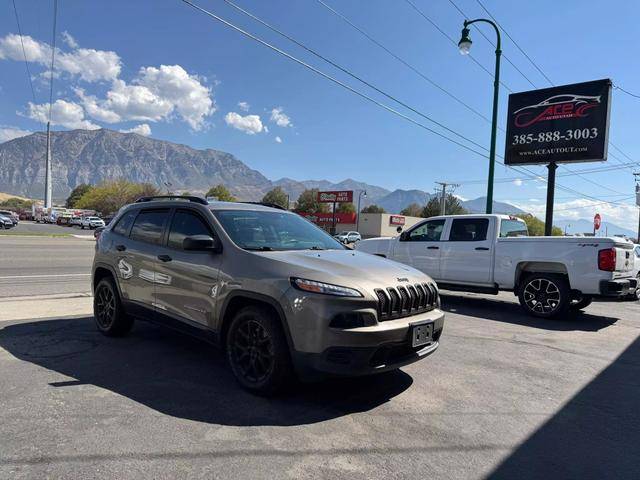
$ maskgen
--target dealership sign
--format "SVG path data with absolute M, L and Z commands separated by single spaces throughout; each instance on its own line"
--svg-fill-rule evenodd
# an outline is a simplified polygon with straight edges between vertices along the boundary
M 353 201 L 353 191 L 322 191 L 318 193 L 317 201 L 321 203 L 348 203 Z
M 540 164 L 548 164 L 552 162 L 578 162 L 607 160 L 607 152 L 611 88 L 611 80 L 601 80 L 517 93 L 509 95 L 505 160 L 505 165 Z
M 391 215 L 389 220 L 389 224 L 392 225 L 396 225 L 401 226 L 405 225 L 405 217 L 403 216 L 395 215 Z
M 333 224 L 335 217 L 335 224 L 356 224 L 356 212 L 351 213 L 312 213 L 314 214 L 306 213 L 300 213 L 300 215 L 304 217 L 308 220 L 314 223 L 319 224 Z

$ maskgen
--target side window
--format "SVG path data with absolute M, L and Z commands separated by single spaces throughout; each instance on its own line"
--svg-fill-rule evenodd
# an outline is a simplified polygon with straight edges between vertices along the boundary
M 163 228 L 168 216 L 169 210 L 167 209 L 160 209 L 156 210 L 142 210 L 138 215 L 135 220 L 132 228 L 130 237 L 135 240 L 153 244 L 160 244 L 162 239 Z
M 428 221 L 418 227 L 410 231 L 408 236 L 407 241 L 440 241 L 444 227 L 445 221 L 444 219 Z
M 516 220 L 504 220 L 504 218 L 501 222 L 500 233 L 500 237 L 511 237 L 528 236 L 528 232 L 526 224 L 524 222 Z
M 451 232 L 449 236 L 449 241 L 481 241 L 486 240 L 489 221 L 488 219 L 475 219 L 471 218 L 469 219 L 454 219 L 452 223 Z
M 127 236 L 136 214 L 138 210 L 136 210 L 125 213 L 118 221 L 114 227 L 112 232 L 122 235 Z
M 172 248 L 182 249 L 183 241 L 185 237 L 195 235 L 207 235 L 212 236 L 211 230 L 203 219 L 197 213 L 186 210 L 177 210 L 172 221 L 169 233 L 168 246 Z

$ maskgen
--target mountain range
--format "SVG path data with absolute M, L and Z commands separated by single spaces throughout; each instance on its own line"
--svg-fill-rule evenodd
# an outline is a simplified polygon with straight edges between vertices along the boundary
M 105 180 L 121 178 L 137 182 L 147 182 L 164 189 L 203 194 L 212 186 L 223 183 L 241 200 L 256 201 L 271 189 L 279 185 L 294 201 L 305 189 L 316 188 L 323 190 L 354 190 L 356 204 L 359 191 L 367 191 L 361 198 L 361 206 L 376 204 L 391 213 L 397 213 L 413 202 L 423 206 L 434 194 L 419 190 L 391 190 L 350 179 L 335 183 L 325 180 L 308 180 L 300 181 L 288 178 L 272 181 L 256 170 L 252 169 L 230 153 L 212 149 L 198 150 L 185 145 L 154 139 L 131 133 L 123 133 L 106 129 L 92 130 L 52 131 L 52 146 L 53 196 L 56 201 L 63 201 L 75 186 L 82 183 L 95 184 Z M 44 191 L 46 136 L 42 131 L 14 139 L 0 144 L 0 192 L 40 199 Z M 483 212 L 486 199 L 482 198 L 460 202 L 472 213 Z M 524 213 L 519 208 L 509 204 L 494 201 L 494 213 Z

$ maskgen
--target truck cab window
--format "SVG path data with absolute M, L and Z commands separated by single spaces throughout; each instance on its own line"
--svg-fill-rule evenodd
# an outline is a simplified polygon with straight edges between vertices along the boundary
M 406 239 L 408 241 L 440 241 L 444 227 L 445 219 L 437 220 L 428 221 L 410 231 Z
M 452 223 L 451 232 L 449 236 L 449 241 L 481 241 L 486 240 L 489 221 L 488 219 L 478 218 L 467 218 L 465 219 L 454 219 Z

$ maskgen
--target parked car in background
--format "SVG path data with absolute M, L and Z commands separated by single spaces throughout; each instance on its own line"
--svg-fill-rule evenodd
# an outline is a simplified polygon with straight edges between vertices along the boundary
M 105 223 L 101 218 L 94 216 L 90 216 L 86 217 L 83 217 L 80 224 L 82 229 L 88 228 L 90 229 L 94 229 L 100 227 L 105 227 Z
M 0 214 L 0 229 L 10 229 L 14 227 L 15 225 L 13 221 L 10 217 L 3 215 Z
M 19 222 L 19 215 L 15 212 L 7 210 L 0 210 L 0 215 L 7 217 L 12 221 L 14 226 L 16 226 Z
M 207 203 L 202 197 L 144 197 L 120 211 L 119 216 L 103 230 L 96 244 L 92 280 L 96 326 L 102 334 L 119 337 L 130 330 L 135 316 L 184 330 L 199 338 L 223 345 L 232 371 L 243 388 L 262 394 L 271 394 L 284 387 L 296 376 L 307 378 L 328 375 L 348 376 L 373 374 L 396 369 L 425 358 L 437 350 L 445 319 L 435 284 L 427 275 L 411 267 L 348 249 L 322 230 L 295 213 L 260 205 L 225 202 Z
M 81 226 L 82 221 L 82 217 L 78 216 L 72 216 L 69 221 L 69 225 L 72 226 Z
M 459 215 L 433 217 L 417 224 L 397 237 L 362 240 L 357 245 L 357 250 L 386 257 L 414 267 L 430 275 L 442 289 L 497 294 L 500 290 L 513 291 L 527 313 L 540 317 L 552 317 L 563 314 L 570 309 L 578 310 L 586 307 L 597 297 L 623 297 L 636 290 L 637 280 L 634 271 L 634 244 L 622 238 L 584 237 L 529 237 L 525 222 L 516 217 L 503 215 Z
M 361 233 L 354 231 L 344 231 L 334 236 L 337 240 L 344 244 L 348 244 L 357 242 L 362 240 Z

